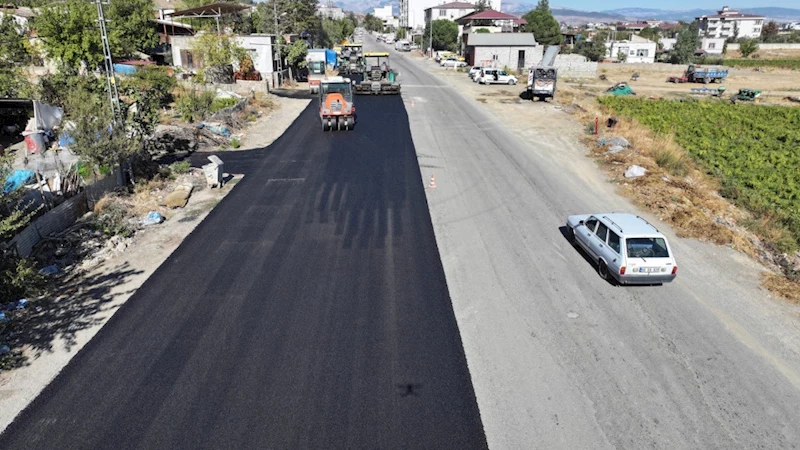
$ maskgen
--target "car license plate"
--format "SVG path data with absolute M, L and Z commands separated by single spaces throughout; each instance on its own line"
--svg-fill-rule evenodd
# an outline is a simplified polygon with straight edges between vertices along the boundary
M 639 270 L 640 273 L 656 273 L 660 270 L 658 268 L 654 267 L 643 267 L 639 268 Z

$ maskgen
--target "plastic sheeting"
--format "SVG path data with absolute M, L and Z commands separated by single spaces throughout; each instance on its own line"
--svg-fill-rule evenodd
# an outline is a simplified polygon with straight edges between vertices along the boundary
M 28 183 L 35 175 L 34 171 L 22 169 L 17 169 L 5 180 L 3 192 L 6 193 L 12 192 L 18 189 Z

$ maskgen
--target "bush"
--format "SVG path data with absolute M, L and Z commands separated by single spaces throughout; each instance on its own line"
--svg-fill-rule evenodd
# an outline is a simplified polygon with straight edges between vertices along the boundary
M 205 91 L 198 93 L 195 89 L 183 91 L 176 100 L 176 109 L 181 116 L 182 120 L 191 123 L 204 119 L 209 112 L 212 105 L 215 99 L 215 95 L 213 92 Z
M 0 298 L 11 301 L 41 293 L 46 283 L 45 277 L 41 275 L 36 268 L 33 260 L 12 258 L 3 256 L 3 263 L 4 267 L 0 273 Z
M 213 113 L 229 107 L 235 106 L 238 102 L 237 98 L 215 98 L 212 102 L 210 108 L 210 112 Z
M 181 162 L 176 162 L 170 165 L 170 170 L 175 173 L 180 174 L 184 174 L 189 172 L 191 168 L 191 164 L 187 161 L 179 161 Z
M 239 140 L 237 138 L 233 138 L 231 141 L 231 147 L 235 149 L 236 149 L 240 148 L 241 144 Z

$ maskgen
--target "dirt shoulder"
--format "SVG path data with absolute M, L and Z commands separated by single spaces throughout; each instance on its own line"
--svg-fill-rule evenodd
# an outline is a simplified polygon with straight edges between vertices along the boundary
M 22 318 L 16 336 L 20 366 L 0 373 L 0 432 L 6 428 L 14 419 L 97 333 L 114 314 L 158 268 L 220 201 L 232 190 L 243 175 L 226 174 L 226 184 L 221 189 L 204 187 L 202 171 L 193 168 L 190 173 L 181 176 L 171 184 L 193 184 L 191 195 L 184 207 L 176 209 L 160 209 L 165 219 L 162 223 L 144 226 L 131 238 L 113 238 L 106 242 L 81 264 L 82 270 L 58 280 L 59 288 L 42 298 L 31 299 L 24 312 L 17 315 Z M 267 147 L 283 133 L 308 104 L 310 100 L 274 97 L 280 107 L 251 124 L 243 137 L 241 149 Z M 166 194 L 155 187 L 136 194 L 141 201 L 139 213 L 159 203 Z

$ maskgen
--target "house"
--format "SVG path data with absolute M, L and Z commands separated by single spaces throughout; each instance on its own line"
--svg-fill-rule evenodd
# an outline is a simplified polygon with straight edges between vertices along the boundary
M 606 42 L 606 58 L 612 60 L 619 60 L 628 63 L 654 63 L 657 49 L 657 43 L 636 35 L 632 35 L 629 40 L 621 40 Z
M 180 0 L 154 0 L 154 11 L 155 19 L 162 20 L 166 20 L 170 14 L 174 12 L 179 9 L 180 5 Z
M 30 8 L 26 7 L 17 7 L 11 4 L 5 5 L 0 3 L 0 17 L 7 15 L 9 15 L 13 18 L 20 28 L 24 30 L 28 28 L 28 23 L 35 15 L 34 11 Z
M 252 59 L 255 70 L 259 71 L 263 79 L 273 79 L 272 75 L 276 66 L 274 59 L 273 45 L 274 35 L 256 34 L 236 36 L 237 43 L 246 50 Z M 192 52 L 192 46 L 195 36 L 180 36 L 176 35 L 171 37 L 172 43 L 172 48 L 171 46 L 173 66 L 188 72 L 193 72 L 202 67 L 202 61 Z
M 458 46 L 461 54 L 464 54 L 468 35 L 480 31 L 482 33 L 511 33 L 520 32 L 527 23 L 525 20 L 515 16 L 501 12 L 492 10 L 487 10 L 483 11 L 476 11 L 454 20 L 459 26 L 458 34 L 459 40 Z
M 762 26 L 766 18 L 765 16 L 749 14 L 742 14 L 737 10 L 733 10 L 725 6 L 714 15 L 706 15 L 695 18 L 699 25 L 699 31 L 702 36 L 713 38 L 756 38 L 760 37 Z
M 537 43 L 533 33 L 470 33 L 465 44 L 465 58 L 468 64 L 501 68 L 506 67 L 513 72 L 527 68 L 541 61 L 543 54 L 543 46 Z
M 702 38 L 700 50 L 709 55 L 722 55 L 725 44 L 726 39 L 722 38 Z
M 399 21 L 401 26 L 405 26 L 411 28 L 424 27 L 427 22 L 425 18 L 425 12 L 428 8 L 437 7 L 446 2 L 439 0 L 399 0 L 400 9 L 400 14 Z M 501 0 L 488 0 L 489 7 L 499 11 L 501 8 Z M 465 3 L 470 3 L 474 4 L 476 2 L 462 2 Z M 438 19 L 434 16 L 434 20 Z
M 431 21 L 431 17 L 435 20 L 445 20 L 454 21 L 458 18 L 462 17 L 475 11 L 475 5 L 471 3 L 461 2 L 452 2 L 434 6 L 433 6 L 424 10 L 425 20 L 426 24 Z
M 661 50 L 666 51 L 670 51 L 674 49 L 675 45 L 677 42 L 677 38 L 661 38 L 659 39 L 659 43 L 661 46 Z
M 634 23 L 624 23 L 617 26 L 617 30 L 620 31 L 624 30 L 633 32 L 637 33 L 652 26 L 646 22 L 636 22 Z
M 391 4 L 388 5 L 374 8 L 373 14 L 377 19 L 385 20 L 393 18 L 393 8 Z
M 326 4 L 320 4 L 317 8 L 317 14 L 323 18 L 333 19 L 336 20 L 343 19 L 345 16 L 343 9 L 339 7 L 334 6 L 330 6 Z

